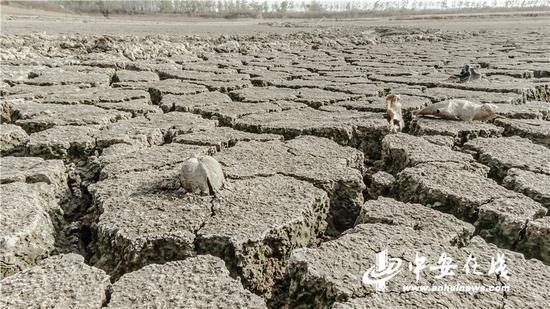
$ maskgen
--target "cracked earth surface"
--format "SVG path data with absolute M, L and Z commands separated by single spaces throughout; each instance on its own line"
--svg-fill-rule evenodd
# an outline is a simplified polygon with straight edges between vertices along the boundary
M 354 24 L 347 28 L 333 27 L 251 35 L 141 36 L 103 35 L 1 34 L 1 159 L 0 308 L 50 307 L 65 308 L 412 308 L 548 308 L 550 271 L 550 38 L 547 26 L 539 31 L 516 29 L 458 31 L 389 26 L 368 27 Z M 460 262 L 475 254 L 485 273 L 492 256 L 504 253 L 511 278 L 507 281 L 495 274 L 480 276 L 464 275 L 441 279 L 438 283 L 489 286 L 510 285 L 511 291 L 479 293 L 401 292 L 402 285 L 415 283 L 414 273 L 404 271 L 390 282 L 382 294 L 361 282 L 362 274 L 374 264 L 376 253 L 383 250 L 409 264 L 419 251 L 435 262 L 443 251 Z M 213 155 L 222 165 L 228 182 L 218 197 L 188 195 L 179 188 L 178 174 L 182 161 L 193 154 Z M 491 122 L 463 122 L 411 117 L 411 111 L 452 97 L 498 105 L 499 118 Z M 385 94 L 400 94 L 406 123 L 404 133 L 391 134 L 385 116 Z M 478 65 L 485 79 L 462 84 L 450 79 L 466 63 Z M 418 284 L 434 285 L 425 269 Z

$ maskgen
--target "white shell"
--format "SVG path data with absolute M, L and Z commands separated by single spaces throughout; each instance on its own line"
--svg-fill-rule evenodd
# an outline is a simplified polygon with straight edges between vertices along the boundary
M 225 180 L 221 164 L 217 160 L 210 156 L 192 156 L 185 160 L 182 167 L 180 175 L 181 186 L 186 190 L 193 193 L 208 194 L 215 194 L 222 188 Z

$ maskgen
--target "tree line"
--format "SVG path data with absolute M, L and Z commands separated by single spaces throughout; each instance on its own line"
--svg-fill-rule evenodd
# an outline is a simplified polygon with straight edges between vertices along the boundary
M 374 14 L 404 12 L 410 13 L 426 11 L 460 11 L 483 10 L 512 9 L 518 10 L 548 8 L 548 0 L 488 0 L 484 1 L 462 0 L 384 0 L 322 1 L 311 0 L 307 1 L 266 1 L 244 0 L 120 0 L 116 1 L 100 0 L 94 1 L 58 0 L 49 0 L 64 8 L 79 13 L 101 13 L 105 15 L 114 14 L 180 14 L 192 16 L 215 17 L 303 17 L 324 15 L 328 16 L 351 15 L 370 13 Z

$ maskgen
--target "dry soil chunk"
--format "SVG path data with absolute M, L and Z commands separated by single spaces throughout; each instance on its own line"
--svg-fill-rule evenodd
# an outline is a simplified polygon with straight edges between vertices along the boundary
M 70 88 L 66 91 L 48 94 L 47 96 L 40 96 L 39 100 L 44 103 L 59 104 L 88 104 L 109 103 L 122 102 L 136 100 L 145 100 L 150 101 L 150 96 L 148 92 L 143 90 L 130 90 L 114 88 L 97 88 L 88 88 L 72 90 Z
M 452 136 L 436 135 L 425 135 L 421 137 L 423 138 L 429 142 L 436 145 L 443 146 L 450 148 L 453 148 L 454 144 L 454 139 Z
M 416 253 L 426 256 L 428 262 L 435 263 L 443 251 L 457 259 L 460 252 L 458 248 L 444 243 L 444 239 L 434 238 L 434 234 L 428 231 L 416 230 L 406 225 L 394 225 L 382 223 L 361 224 L 348 231 L 338 239 L 326 242 L 314 249 L 307 248 L 294 250 L 289 260 L 289 275 L 291 279 L 290 292 L 291 307 L 300 308 L 307 308 L 312 305 L 317 308 L 328 307 L 336 301 L 345 301 L 358 297 L 367 297 L 377 293 L 373 285 L 362 285 L 363 274 L 375 264 L 376 253 L 386 249 L 389 257 L 402 259 L 401 272 L 390 280 L 386 282 L 385 293 L 396 294 L 401 291 L 403 285 L 411 284 L 430 285 L 429 280 L 436 274 L 426 270 L 421 275 L 417 284 L 413 272 L 407 270 L 409 262 L 414 262 Z M 479 279 L 476 283 L 497 284 L 496 278 L 486 280 Z M 502 295 L 489 294 L 485 297 L 501 299 Z M 467 278 L 464 283 L 470 283 L 475 280 Z
M 310 88 L 301 88 L 297 90 L 297 97 L 295 101 L 304 103 L 312 107 L 316 108 L 324 105 L 328 105 L 340 101 L 347 101 L 359 99 L 363 96 L 359 94 L 350 94 L 342 92 L 337 92 L 324 90 L 320 89 Z
M 329 204 L 326 192 L 307 183 L 287 176 L 276 175 L 268 177 L 257 177 L 232 181 L 229 189 L 220 191 L 219 204 L 215 206 L 212 216 L 206 219 L 204 224 L 197 232 L 197 247 L 199 252 L 213 254 L 224 258 L 231 271 L 238 272 L 244 281 L 245 285 L 257 292 L 270 298 L 271 288 L 282 277 L 288 256 L 293 249 L 311 244 L 326 228 L 326 220 Z
M 156 73 L 148 71 L 139 71 L 121 70 L 117 70 L 113 78 L 113 82 L 139 82 L 158 81 L 159 77 Z
M 205 86 L 188 83 L 183 82 L 179 80 L 173 79 L 167 79 L 165 80 L 145 82 L 130 82 L 114 83 L 113 86 L 118 87 L 125 89 L 137 89 L 142 90 L 149 91 L 153 103 L 158 105 L 164 95 L 170 94 L 177 95 L 183 95 L 194 94 L 209 91 Z
M 373 223 L 359 225 L 336 240 L 326 242 L 316 249 L 297 249 L 292 253 L 289 263 L 289 274 L 291 278 L 290 296 L 291 304 L 294 308 L 328 307 L 335 302 L 351 302 L 346 306 L 337 308 L 396 308 L 400 305 L 406 308 L 416 305 L 422 308 L 426 308 L 435 303 L 434 297 L 444 303 L 449 301 L 448 297 L 457 297 L 454 301 L 477 308 L 494 308 L 494 305 L 504 303 L 513 307 L 526 305 L 533 308 L 544 308 L 548 300 L 547 292 L 536 287 L 540 284 L 544 285 L 550 272 L 547 266 L 535 260 L 525 260 L 522 255 L 488 244 L 479 237 L 474 237 L 468 246 L 461 248 L 441 243 L 441 239 L 426 234 L 422 229 L 416 230 L 406 225 L 397 225 Z M 402 259 L 401 271 L 385 284 L 385 293 L 376 293 L 372 285 L 362 285 L 362 277 L 364 272 L 375 265 L 375 254 L 385 249 L 389 257 Z M 402 285 L 446 285 L 499 286 L 506 283 L 511 289 L 505 296 L 503 292 L 469 293 L 434 293 L 424 294 L 413 292 L 403 293 Z M 427 258 L 428 267 L 436 265 L 442 253 L 446 253 L 458 265 L 454 276 L 437 280 L 438 270 L 423 269 L 417 282 L 414 274 L 408 267 L 409 262 L 415 263 L 416 252 Z M 496 258 L 498 254 L 503 254 L 510 277 L 498 279 L 495 274 L 488 274 L 492 257 Z M 466 275 L 462 268 L 470 255 L 476 257 L 481 275 Z M 394 297 L 379 299 L 384 295 L 390 295 Z M 414 295 L 421 295 L 420 299 Z
M 508 118 L 523 119 L 535 119 L 550 120 L 550 104 L 547 102 L 535 101 L 531 101 L 524 104 L 498 104 L 497 114 L 502 115 Z
M 509 248 L 514 248 L 520 239 L 524 238 L 523 234 L 528 221 L 543 217 L 548 211 L 538 203 L 529 198 L 519 194 L 515 197 L 497 198 L 479 207 L 478 219 L 474 222 L 480 236 L 484 237 L 488 241 L 496 244 L 500 247 Z
M 230 96 L 237 101 L 248 102 L 252 103 L 257 102 L 265 102 L 283 100 L 288 100 L 292 101 L 298 98 L 297 90 L 293 89 L 285 88 L 268 87 L 264 88 L 260 87 L 253 87 L 251 88 L 246 88 L 230 92 Z
M 201 225 L 211 214 L 211 197 L 204 197 L 187 194 L 179 189 L 179 166 L 166 170 L 151 170 L 140 172 L 127 173 L 116 178 L 109 178 L 99 182 L 90 187 L 95 204 L 100 214 L 97 223 L 97 246 L 100 254 L 93 259 L 94 264 L 112 272 L 116 276 L 134 270 L 151 263 L 161 263 L 172 260 L 181 259 L 193 255 L 195 233 Z
M 379 152 L 379 145 L 381 137 L 388 132 L 388 123 L 382 114 L 370 113 L 362 113 L 349 111 L 339 112 L 328 112 L 307 108 L 296 110 L 290 110 L 265 114 L 254 114 L 243 117 L 235 121 L 235 128 L 257 133 L 270 133 L 283 135 L 287 138 L 292 138 L 301 135 L 312 135 L 329 138 L 343 145 L 348 145 L 361 149 L 369 156 L 376 157 Z
M 478 207 L 495 199 L 502 197 L 518 197 L 517 193 L 506 189 L 500 186 L 494 181 L 488 178 L 478 169 L 472 169 L 470 166 L 458 163 L 446 162 L 442 163 L 435 163 L 421 164 L 411 168 L 404 169 L 398 176 L 400 199 L 405 201 L 416 202 L 423 204 L 428 204 L 438 208 L 455 214 L 459 217 L 468 220 L 475 219 L 475 214 Z
M 166 78 L 177 79 L 182 80 L 187 82 L 189 81 L 193 82 L 198 81 L 216 81 L 229 82 L 237 80 L 248 79 L 250 75 L 246 74 L 238 74 L 233 72 L 235 71 L 231 69 L 223 69 L 216 67 L 210 67 L 206 70 L 195 71 L 191 70 L 162 70 L 160 74 L 162 78 Z M 203 65 L 203 70 L 205 67 Z M 221 71 L 225 70 L 225 72 Z
M 228 126 L 234 126 L 236 119 L 240 118 L 247 115 L 258 114 L 264 114 L 294 109 L 300 109 L 308 106 L 302 103 L 283 101 L 277 101 L 275 102 L 268 102 L 249 104 L 251 103 L 233 102 L 229 104 L 221 103 L 223 104 L 214 104 L 202 106 L 197 106 L 192 109 L 192 112 L 197 113 L 210 118 L 219 120 L 221 124 Z
M 503 180 L 503 185 L 509 189 L 522 193 L 527 196 L 540 203 L 544 206 L 550 209 L 550 176 L 545 174 L 535 173 L 529 171 L 525 171 L 520 169 L 513 168 L 508 171 L 506 176 Z
M 131 70 L 138 71 L 150 71 L 159 73 L 159 72 L 167 70 L 177 70 L 181 69 L 181 65 L 177 64 L 170 59 L 164 58 L 158 58 L 156 59 L 149 59 L 135 60 L 127 63 L 126 68 Z M 131 60 L 134 56 L 132 54 L 130 58 Z
M 370 183 L 367 189 L 368 195 L 370 199 L 375 199 L 381 196 L 387 196 L 392 193 L 392 189 L 394 185 L 396 180 L 393 175 L 383 171 L 379 171 L 370 176 Z
M 62 160 L 45 160 L 35 157 L 3 157 L 0 161 L 0 168 L 2 172 L 0 176 L 0 183 L 23 182 L 30 183 L 43 182 L 52 186 L 58 195 L 63 193 L 68 189 L 67 184 L 67 176 L 65 167 Z
M 387 169 L 395 174 L 407 167 L 411 167 L 422 163 L 437 162 L 455 162 L 475 165 L 475 159 L 470 155 L 455 151 L 445 146 L 441 146 L 431 143 L 423 138 L 402 133 L 386 135 L 382 141 L 382 159 Z
M 288 73 L 282 72 L 274 72 L 266 70 L 245 69 L 241 72 L 248 72 L 251 76 L 251 82 L 256 86 L 260 87 L 272 86 L 284 82 L 292 76 Z
M 195 132 L 179 135 L 173 138 L 172 142 L 177 143 L 198 145 L 211 146 L 215 146 L 218 152 L 222 150 L 222 149 L 234 146 L 239 141 L 259 141 L 282 140 L 284 136 L 273 134 L 258 134 L 235 130 L 228 127 L 216 127 L 211 130 Z
M 182 68 L 186 74 L 188 70 L 188 73 L 192 75 L 198 72 L 207 72 L 216 73 L 216 75 L 230 74 L 234 79 L 243 78 L 248 78 L 248 75 L 244 74 L 237 74 L 237 71 L 235 69 L 224 67 L 220 67 L 217 61 L 221 61 L 218 59 L 208 59 L 211 61 L 208 63 L 204 62 L 200 63 L 182 64 Z
M 391 225 L 408 226 L 416 230 L 421 230 L 430 234 L 435 238 L 440 239 L 446 243 L 457 246 L 462 246 L 468 243 L 474 232 L 474 227 L 470 224 L 460 220 L 449 214 L 442 213 L 420 204 L 405 203 L 389 198 L 380 197 L 376 200 L 370 200 L 365 202 L 357 219 L 356 224 L 365 224 L 382 223 Z
M 540 309 L 547 308 L 548 296 L 543 289 L 536 288 L 540 284 L 544 285 L 550 272 L 547 267 L 537 260 L 526 260 L 522 255 L 506 250 L 499 249 L 495 246 L 487 243 L 478 237 L 474 237 L 469 245 L 459 250 L 447 251 L 458 266 L 455 276 L 456 280 L 446 280 L 442 282 L 435 278 L 428 285 L 437 286 L 449 284 L 497 286 L 506 285 L 511 288 L 508 292 L 487 292 L 479 293 L 457 292 L 437 292 L 423 293 L 419 292 L 381 293 L 371 294 L 367 296 L 348 299 L 345 303 L 336 303 L 332 308 L 346 309 L 351 308 L 426 308 L 456 308 L 459 303 L 460 307 L 471 308 L 498 308 L 502 306 L 514 308 L 519 307 L 524 307 Z M 491 259 L 495 259 L 498 254 L 503 254 L 509 276 L 508 280 L 503 278 L 497 280 L 496 276 L 487 274 L 491 264 Z M 465 275 L 461 268 L 471 253 L 476 258 L 482 275 L 474 276 Z M 400 276 L 404 272 L 409 270 L 404 269 L 396 277 Z M 396 281 L 395 277 L 390 281 Z M 428 275 L 433 277 L 433 273 Z
M 521 254 L 504 249 L 497 248 L 495 245 L 487 243 L 478 237 L 474 237 L 468 246 L 462 249 L 467 254 L 462 256 L 458 261 L 466 261 L 467 256 L 471 253 L 475 255 L 482 265 L 482 270 L 486 274 L 492 258 L 496 259 L 498 254 L 504 254 L 504 258 L 509 276 L 508 280 L 501 277 L 498 281 L 502 284 L 510 286 L 510 290 L 507 292 L 503 302 L 505 307 L 515 308 L 519 308 L 523 307 L 541 309 L 546 308 L 549 300 L 548 294 L 542 289 L 538 288 L 541 284 L 544 285 L 550 275 L 550 268 L 539 261 L 532 259 L 527 259 Z
M 421 93 L 435 102 L 445 101 L 451 99 L 464 99 L 475 102 L 484 103 L 501 103 L 516 104 L 522 102 L 522 97 L 520 94 L 512 93 L 500 93 L 476 91 L 447 88 L 434 88 L 427 88 Z
M 2 196 L 2 206 L 0 210 L 0 277 L 5 277 L 35 264 L 43 258 L 47 257 L 53 248 L 55 240 L 55 231 L 50 214 L 54 215 L 60 211 L 55 199 L 49 192 L 51 188 L 44 184 L 28 184 L 21 182 L 14 182 L 0 185 Z
M 488 92 L 513 93 L 529 96 L 537 93 L 537 89 L 533 83 L 526 79 L 508 78 L 508 77 L 502 80 L 497 80 L 494 75 L 490 77 L 494 80 L 479 80 L 475 83 L 455 83 L 443 81 L 440 85 L 444 87 L 475 91 Z
M 528 222 L 525 232 L 525 235 L 518 245 L 518 248 L 528 257 L 539 259 L 549 266 L 550 263 L 550 216 L 545 217 Z
M 4 279 L 0 283 L 2 287 L 0 294 L 0 307 L 7 308 L 80 308 L 84 309 L 91 308 L 100 308 L 107 299 L 106 291 L 110 285 L 109 277 L 102 270 L 86 265 L 82 256 L 75 254 L 56 255 L 43 261 L 39 265 Z
M 328 198 L 325 192 L 306 182 L 279 175 L 239 180 L 227 184 L 228 189 L 220 191 L 220 195 L 214 202 L 211 197 L 202 197 L 186 194 L 180 190 L 178 177 L 182 161 L 193 153 L 206 153 L 212 148 L 178 144 L 170 144 L 142 149 L 119 157 L 115 152 L 99 158 L 106 165 L 102 171 L 102 177 L 110 176 L 93 186 L 92 190 L 95 201 L 101 212 L 98 225 L 99 243 L 101 258 L 98 264 L 108 268 L 115 267 L 115 273 L 133 269 L 151 262 L 161 262 L 193 255 L 193 244 L 197 241 L 201 252 L 217 254 L 232 261 L 232 270 L 242 269 L 248 284 L 257 290 L 266 293 L 274 280 L 282 274 L 282 264 L 289 251 L 296 247 L 308 244 L 326 227 L 326 215 L 328 211 Z M 231 248 L 235 255 L 228 256 L 224 253 L 226 248 Z M 272 270 L 268 273 L 264 273 L 262 266 Z M 266 244 L 274 241 L 273 248 Z M 195 235 L 199 236 L 199 240 L 195 240 Z
M 247 80 L 231 80 L 227 81 L 209 80 L 197 80 L 195 81 L 191 81 L 191 83 L 204 86 L 208 88 L 208 90 L 213 91 L 217 91 L 226 93 L 232 91 L 245 88 L 252 87 L 251 81 Z
M 362 191 L 365 187 L 362 180 L 363 164 L 363 156 L 361 152 L 348 147 L 343 147 L 327 139 L 308 136 L 304 136 L 285 142 L 278 141 L 262 142 L 239 142 L 233 147 L 225 150 L 215 156 L 224 167 L 224 172 L 228 178 L 242 178 L 280 174 L 292 176 L 309 182 L 326 191 L 331 199 L 331 206 L 329 221 L 335 229 L 340 230 L 352 225 L 363 201 Z
M 121 143 L 141 145 L 158 145 L 171 140 L 175 135 L 211 129 L 217 125 L 216 121 L 204 119 L 197 115 L 188 113 L 174 112 L 163 114 L 150 114 L 122 121 L 103 127 L 98 135 L 97 142 L 100 147 L 106 147 L 116 143 Z
M 515 243 L 521 236 L 521 231 L 527 221 L 541 217 L 547 211 L 540 204 L 518 193 L 508 190 L 468 167 L 457 163 L 430 163 L 403 170 L 399 175 L 399 192 L 402 200 L 431 205 L 442 211 L 451 213 L 464 220 L 474 222 L 479 233 L 488 239 L 508 248 L 513 248 Z
M 99 126 L 55 126 L 55 127 L 42 131 L 34 133 L 29 136 L 29 141 L 26 146 L 28 155 L 45 157 L 46 158 L 56 158 L 81 157 L 85 154 L 93 153 L 96 147 L 96 137 L 99 131 Z
M 78 85 L 93 86 L 91 87 L 109 86 L 114 70 L 89 67 L 80 67 L 85 69 L 73 69 L 69 66 L 64 68 L 52 68 L 38 72 L 39 76 L 21 81 L 26 84 L 43 86 L 44 85 L 69 85 L 73 84 Z
M 175 261 L 160 265 L 156 264 L 149 265 L 137 271 L 126 274 L 113 285 L 111 298 L 108 308 L 148 308 L 152 307 L 203 308 L 267 308 L 263 300 L 259 297 L 244 289 L 240 281 L 230 277 L 229 273 L 221 259 L 206 254 L 181 261 Z
M 97 89 L 105 90 L 109 88 L 80 88 L 76 85 L 63 85 L 41 86 L 21 84 L 17 84 L 12 87 L 7 87 L 2 89 L 2 95 L 7 98 L 14 99 L 20 98 L 21 99 L 34 100 L 41 101 L 42 99 L 46 100 L 50 97 L 57 98 L 62 97 L 66 94 L 73 93 L 79 93 L 90 92 L 94 89 L 97 91 Z
M 28 79 L 30 74 L 34 72 L 37 72 L 48 69 L 46 66 L 39 66 L 17 65 L 2 65 L 0 68 L 1 74 L 0 76 L 3 81 L 16 82 L 26 80 Z
M 212 105 L 218 105 L 231 102 L 231 98 L 225 94 L 215 91 L 213 92 L 205 92 L 196 94 L 188 95 L 173 95 L 169 94 L 164 96 L 163 97 L 160 103 L 161 108 L 166 112 L 171 111 L 175 111 L 188 112 L 193 111 L 195 107 L 205 106 Z
M 288 80 L 284 79 L 278 80 L 263 79 L 266 83 L 272 86 L 297 89 L 306 88 L 327 88 L 327 90 L 341 91 L 344 92 L 343 90 L 339 90 L 337 86 L 343 86 L 346 84 L 336 84 L 330 81 L 324 80 L 316 80 L 310 79 L 306 80 L 298 79 L 292 79 Z M 328 89 L 329 86 L 334 86 L 334 89 Z M 346 92 L 347 93 L 353 93 L 351 92 Z
M 496 137 L 500 136 L 504 130 L 492 124 L 474 121 L 476 122 L 453 121 L 441 119 L 419 118 L 411 123 L 411 132 L 416 135 L 439 135 L 452 136 L 455 140 L 455 144 L 463 145 L 467 141 L 477 137 Z
M 127 119 L 131 117 L 129 113 L 118 111 L 113 111 L 107 110 L 93 106 L 85 105 L 73 105 L 45 104 L 30 102 L 24 102 L 14 102 L 10 103 L 13 109 L 12 120 L 28 132 L 37 132 L 57 126 L 73 125 L 75 126 L 98 125 L 105 125 L 123 119 Z
M 162 113 L 162 110 L 157 106 L 152 105 L 150 101 L 145 99 L 139 99 L 137 100 L 133 100 L 121 102 L 105 102 L 94 104 L 99 107 L 106 109 L 110 109 L 127 112 L 131 113 L 133 117 L 140 115 L 144 115 L 150 113 Z
M 342 84 L 335 82 L 327 81 L 325 82 L 329 84 L 323 87 L 328 90 L 346 92 L 344 93 L 358 94 L 369 97 L 373 97 L 378 95 L 379 91 L 383 89 L 380 86 L 372 84 Z M 312 83 L 317 83 L 321 81 L 316 80 Z
M 121 54 L 108 53 L 104 52 L 92 52 L 90 53 L 82 54 L 77 57 L 81 60 L 81 64 L 90 66 L 112 68 L 118 68 L 125 67 L 130 65 L 130 60 L 126 57 Z
M 475 152 L 481 163 L 491 167 L 493 176 L 494 175 L 499 179 L 505 178 L 507 171 L 511 168 L 516 168 L 533 172 L 550 175 L 550 149 L 533 143 L 529 140 L 523 138 L 517 137 L 493 138 L 477 138 L 468 142 L 464 146 L 464 150 Z
M 151 104 L 150 96 L 148 92 L 141 90 L 129 90 L 114 88 L 87 88 L 81 89 L 64 91 L 41 97 L 35 100 L 43 103 L 64 104 L 72 105 L 77 104 L 84 104 L 93 105 L 105 109 L 111 109 L 129 112 L 133 115 L 145 114 L 151 112 L 161 112 L 160 108 Z
M 542 144 L 546 146 L 550 146 L 550 121 L 537 120 L 533 119 L 496 119 L 495 122 L 498 126 L 504 127 L 504 135 L 516 135 L 527 138 L 538 144 Z
M 4 154 L 9 153 L 28 141 L 28 136 L 26 132 L 20 127 L 12 124 L 4 124 L 3 122 L 0 126 L 0 153 Z

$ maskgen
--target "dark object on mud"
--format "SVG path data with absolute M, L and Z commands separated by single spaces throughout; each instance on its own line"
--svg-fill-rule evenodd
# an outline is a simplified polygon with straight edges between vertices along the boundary
M 108 19 L 109 19 L 109 10 L 107 9 L 101 9 L 101 12 L 104 17 Z
M 460 82 L 467 82 L 481 79 L 482 77 L 481 73 L 478 72 L 474 67 L 469 64 L 465 64 L 461 70 L 460 74 L 458 75 L 457 76 Z

